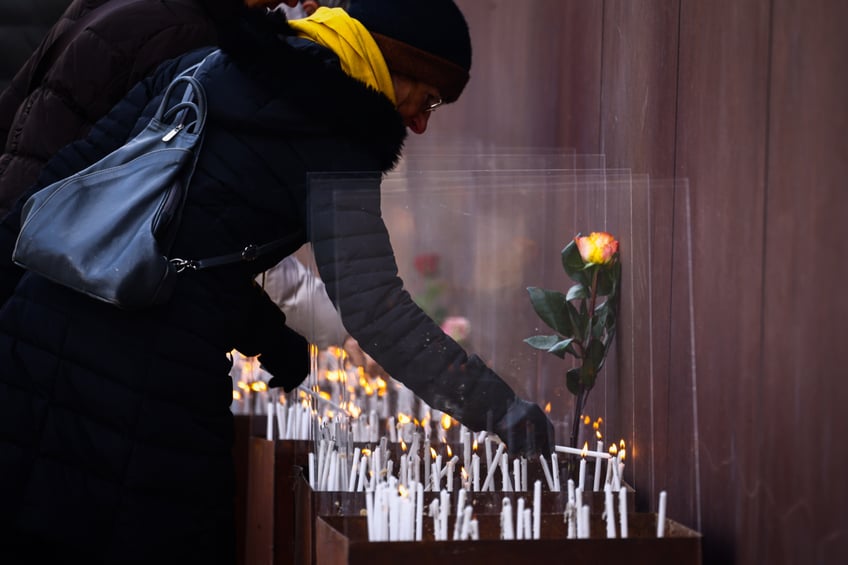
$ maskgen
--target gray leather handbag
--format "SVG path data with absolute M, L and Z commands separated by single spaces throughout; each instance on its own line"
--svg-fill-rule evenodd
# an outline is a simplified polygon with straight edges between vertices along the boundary
M 185 269 L 198 269 L 252 259 L 283 244 L 282 239 L 261 246 L 249 245 L 241 251 L 202 260 L 168 258 L 179 225 L 186 194 L 200 151 L 206 119 L 206 95 L 198 74 L 204 63 L 219 52 L 215 51 L 202 61 L 175 78 L 167 88 L 157 112 L 142 132 L 119 148 L 82 171 L 45 187 L 30 197 L 23 207 L 20 230 L 13 256 L 15 263 L 55 282 L 124 309 L 138 309 L 166 302 L 172 294 L 178 273 Z M 185 90 L 181 100 L 178 94 L 181 88 Z

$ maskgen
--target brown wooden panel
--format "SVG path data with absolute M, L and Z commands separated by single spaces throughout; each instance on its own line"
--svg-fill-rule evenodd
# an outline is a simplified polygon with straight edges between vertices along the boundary
M 649 175 L 652 185 L 657 178 L 670 179 L 674 173 L 675 98 L 677 76 L 678 0 L 655 2 L 624 0 L 608 0 L 604 5 L 601 110 L 601 147 L 608 167 L 630 168 L 634 173 Z M 656 457 L 664 457 L 668 443 L 662 428 L 655 437 L 654 420 L 667 420 L 668 410 L 665 400 L 668 389 L 668 374 L 660 363 L 651 368 L 649 350 L 652 342 L 661 361 L 665 363 L 668 352 L 668 324 L 661 324 L 668 311 L 671 276 L 669 255 L 660 250 L 656 265 L 647 265 L 652 223 L 649 212 L 642 211 L 633 227 L 632 244 L 622 250 L 635 254 L 624 264 L 640 261 L 639 268 L 648 270 L 662 292 L 656 293 L 649 302 L 648 288 L 631 289 L 631 322 L 648 323 L 654 313 L 658 314 L 654 336 L 647 336 L 648 326 L 625 325 L 619 339 L 631 340 L 629 355 L 622 358 L 622 386 L 617 392 L 615 411 L 619 418 L 611 421 L 631 443 L 627 473 L 628 480 L 640 485 L 637 489 L 639 503 L 644 509 L 655 496 L 653 488 Z M 652 390 L 660 397 L 651 399 Z M 659 312 L 647 312 L 649 306 Z M 629 335 L 638 330 L 639 336 Z
M 761 385 L 762 421 L 760 488 L 757 492 L 761 510 L 759 563 L 843 563 L 848 521 L 844 505 L 848 497 L 844 474 L 848 459 L 843 445 L 848 422 L 844 402 L 848 395 L 848 350 L 844 343 L 844 318 L 848 308 L 845 285 L 848 274 L 848 224 L 845 217 L 848 206 L 848 146 L 845 133 L 848 129 L 848 75 L 844 72 L 848 61 L 848 3 L 833 0 L 774 0 L 766 213 L 763 368 Z
M 758 489 L 760 461 L 757 399 L 760 393 L 759 367 L 764 189 L 764 154 L 767 111 L 768 30 L 769 8 L 766 2 L 726 0 L 706 3 L 682 3 L 681 20 L 677 174 L 690 182 L 693 238 L 694 295 L 697 420 L 684 428 L 697 440 L 696 471 L 700 478 L 693 505 L 673 506 L 675 516 L 700 528 L 705 535 L 706 562 L 727 562 L 744 553 L 737 540 L 756 547 L 755 526 L 761 515 L 758 506 L 747 501 Z

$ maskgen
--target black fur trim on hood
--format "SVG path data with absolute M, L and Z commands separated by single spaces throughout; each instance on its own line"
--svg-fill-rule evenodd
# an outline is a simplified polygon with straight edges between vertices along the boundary
M 343 134 L 358 140 L 360 144 L 371 147 L 379 157 L 382 172 L 392 169 L 398 162 L 407 133 L 401 116 L 386 96 L 341 71 L 335 58 L 335 64 L 329 63 L 291 45 L 286 40 L 295 33 L 281 12 L 266 13 L 262 10 L 245 9 L 234 20 L 219 23 L 219 46 L 241 70 L 274 92 L 283 93 L 308 115 L 327 124 L 331 130 L 340 130 Z M 292 88 L 292 80 L 298 80 L 298 88 Z

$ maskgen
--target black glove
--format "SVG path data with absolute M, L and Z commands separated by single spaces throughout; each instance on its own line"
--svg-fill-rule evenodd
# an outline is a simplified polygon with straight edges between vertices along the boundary
M 310 368 L 309 345 L 305 338 L 286 327 L 282 335 L 277 341 L 273 350 L 263 352 L 259 358 L 261 366 L 273 376 L 268 383 L 270 388 L 283 387 L 285 391 L 289 392 L 298 386 L 308 376 Z
M 511 403 L 503 417 L 496 423 L 494 430 L 505 444 L 510 454 L 514 456 L 532 456 L 540 453 L 548 457 L 554 445 L 554 430 L 552 424 L 539 406 L 535 404 L 516 397 Z

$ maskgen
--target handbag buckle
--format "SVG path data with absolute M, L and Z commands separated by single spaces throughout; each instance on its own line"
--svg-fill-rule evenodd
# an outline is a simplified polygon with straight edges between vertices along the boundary
M 253 261 L 258 258 L 259 254 L 259 247 L 254 244 L 248 244 L 243 250 L 241 254 L 242 261 Z
M 191 260 L 187 260 L 178 258 L 174 258 L 169 261 L 174 265 L 174 266 L 177 273 L 180 273 L 188 269 L 196 270 L 197 268 L 195 261 Z

